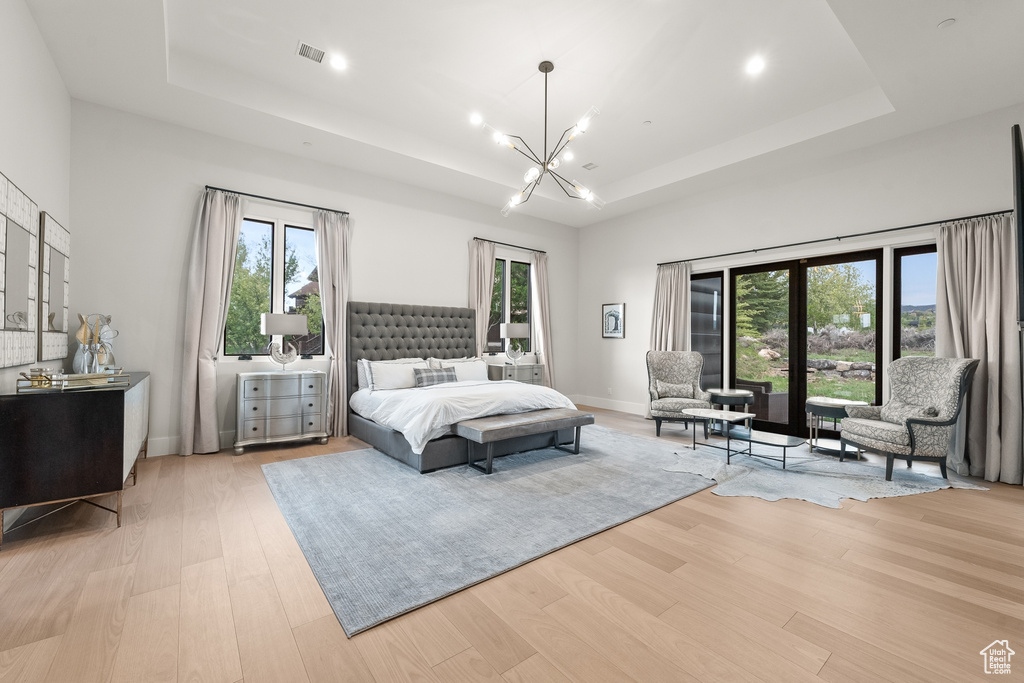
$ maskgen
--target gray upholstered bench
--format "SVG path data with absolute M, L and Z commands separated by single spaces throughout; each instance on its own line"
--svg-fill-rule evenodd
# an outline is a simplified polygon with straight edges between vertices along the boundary
M 575 427 L 575 437 L 573 453 L 579 453 L 581 427 L 596 422 L 593 414 L 573 409 L 559 408 L 533 411 L 524 413 L 498 415 L 463 421 L 455 425 L 456 434 L 470 441 L 468 452 L 468 465 L 487 474 L 492 473 L 493 451 L 493 444 L 498 441 L 518 437 L 550 432 L 554 435 L 554 447 L 569 450 L 558 445 L 557 431 Z M 486 465 L 482 466 L 476 463 L 482 458 L 474 458 L 477 443 L 486 446 Z

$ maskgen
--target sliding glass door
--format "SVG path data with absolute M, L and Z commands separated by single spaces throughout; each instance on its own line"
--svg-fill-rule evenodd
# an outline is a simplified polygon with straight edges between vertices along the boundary
M 792 299 L 793 266 L 789 264 L 776 264 L 767 268 L 734 270 L 733 283 L 733 388 L 748 390 L 754 393 L 754 402 L 750 409 L 760 423 L 770 423 L 777 431 L 788 432 L 790 409 L 790 378 L 793 368 L 790 333 L 795 327 L 791 318 L 795 308 Z
M 805 403 L 809 396 L 879 403 L 881 396 L 879 369 L 881 354 L 878 333 L 881 271 L 881 252 L 876 250 L 733 269 L 732 381 L 735 388 L 750 390 L 754 395 L 755 428 L 797 435 L 807 435 Z
M 881 349 L 879 335 L 878 284 L 881 278 L 881 257 L 877 252 L 852 254 L 840 260 L 833 256 L 802 264 L 806 285 L 806 352 L 805 375 L 808 396 L 861 401 L 872 405 L 880 395 L 877 372 Z

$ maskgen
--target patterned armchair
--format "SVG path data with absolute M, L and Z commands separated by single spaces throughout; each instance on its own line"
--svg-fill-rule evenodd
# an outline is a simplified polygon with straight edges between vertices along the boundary
M 840 458 L 842 462 L 847 444 L 887 456 L 886 481 L 891 480 L 894 458 L 905 459 L 909 468 L 915 460 L 938 462 L 943 479 L 947 477 L 946 458 L 957 420 L 965 402 L 965 396 L 979 363 L 976 359 L 908 357 L 894 360 L 887 369 L 891 389 L 889 402 L 882 406 L 850 406 L 846 408 L 848 417 L 842 420 Z
M 710 395 L 699 386 L 704 360 L 700 352 L 668 351 L 648 351 L 647 362 L 649 378 L 649 388 L 650 412 L 656 424 L 656 435 L 660 437 L 661 425 L 663 421 L 687 423 L 693 421 L 682 414 L 683 409 L 696 408 L 710 409 Z

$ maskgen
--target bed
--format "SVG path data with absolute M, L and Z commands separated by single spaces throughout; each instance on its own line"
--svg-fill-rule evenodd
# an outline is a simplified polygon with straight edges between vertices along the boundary
M 362 359 L 374 361 L 404 358 L 426 358 L 452 359 L 476 355 L 475 310 L 467 308 L 443 307 L 362 302 L 349 302 L 347 326 L 348 400 L 358 389 L 357 362 Z M 348 412 L 349 433 L 422 473 L 468 462 L 468 441 L 452 433 L 430 440 L 418 453 L 400 431 L 381 425 L 354 412 L 350 406 Z M 551 439 L 545 433 L 503 441 L 495 446 L 495 456 L 551 446 Z M 558 432 L 558 444 L 572 443 L 574 439 L 573 429 Z

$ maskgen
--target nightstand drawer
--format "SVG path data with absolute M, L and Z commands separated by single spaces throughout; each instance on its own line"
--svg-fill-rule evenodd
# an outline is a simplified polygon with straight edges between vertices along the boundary
M 304 396 L 320 396 L 323 392 L 323 377 L 313 376 L 315 377 L 306 377 L 302 379 L 301 386 L 301 394 Z
M 297 396 L 300 392 L 300 377 L 286 377 L 285 378 L 275 379 L 266 378 L 262 379 L 245 379 L 243 385 L 243 397 L 248 398 L 267 398 L 291 396 Z
M 245 400 L 243 407 L 243 419 L 249 419 L 266 416 L 275 417 L 294 415 L 301 411 L 294 398 L 281 398 L 279 399 L 261 399 Z
M 307 434 L 318 433 L 323 431 L 323 424 L 322 415 L 319 413 L 315 413 L 311 414 L 304 414 L 302 417 L 302 433 Z
M 287 417 L 270 418 L 258 420 L 246 420 L 244 428 L 245 438 L 249 439 L 260 438 L 271 438 L 292 436 L 301 433 L 301 416 L 296 415 Z

